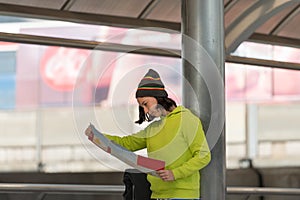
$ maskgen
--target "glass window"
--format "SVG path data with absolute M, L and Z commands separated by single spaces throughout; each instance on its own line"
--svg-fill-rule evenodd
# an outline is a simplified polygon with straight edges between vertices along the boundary
M 0 51 L 0 102 L 0 109 L 11 109 L 15 107 L 15 82 L 16 62 L 16 52 L 12 51 Z

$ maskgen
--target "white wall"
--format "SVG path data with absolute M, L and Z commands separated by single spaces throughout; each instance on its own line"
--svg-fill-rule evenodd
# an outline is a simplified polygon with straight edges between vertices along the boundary
M 113 109 L 96 107 L 58 108 L 46 108 L 38 110 L 0 111 L 0 171 L 27 170 L 36 170 L 39 158 L 44 165 L 44 170 L 49 171 L 82 171 L 121 170 L 126 168 L 127 166 L 98 149 L 87 140 L 84 134 L 84 130 L 91 121 L 100 131 L 112 134 L 125 135 L 135 132 L 142 128 L 133 123 L 137 118 L 138 115 L 137 106 L 121 106 Z M 300 159 L 299 155 L 300 147 L 300 104 L 294 104 L 258 105 L 258 152 L 257 156 L 254 160 L 254 164 L 258 166 L 300 166 Z M 246 141 L 245 132 L 246 128 L 245 111 L 246 113 L 245 105 L 241 102 L 227 103 L 226 114 L 227 167 L 234 168 L 239 166 L 238 160 L 246 156 Z M 36 153 L 38 136 L 40 136 L 42 148 L 41 157 Z M 142 150 L 141 154 L 146 154 Z

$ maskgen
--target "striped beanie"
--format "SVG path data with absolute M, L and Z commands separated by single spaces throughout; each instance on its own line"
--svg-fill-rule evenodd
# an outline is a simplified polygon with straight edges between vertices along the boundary
M 167 97 L 168 95 L 166 91 L 165 90 L 164 85 L 162 82 L 158 73 L 152 69 L 150 69 L 139 83 L 138 88 L 136 94 L 136 98 L 141 97 Z

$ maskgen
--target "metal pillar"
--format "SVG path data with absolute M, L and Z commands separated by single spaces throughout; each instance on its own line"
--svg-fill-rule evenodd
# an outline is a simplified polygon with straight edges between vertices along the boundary
M 226 189 L 225 172 L 226 168 L 225 155 L 225 144 L 224 121 L 225 117 L 224 104 L 225 100 L 224 96 L 224 43 L 223 0 L 182 0 L 182 28 L 181 26 L 183 40 L 182 41 L 182 58 L 184 79 L 188 84 L 183 83 L 183 104 L 197 114 L 200 118 L 202 122 L 211 151 L 212 160 L 208 166 L 201 171 L 201 197 L 205 200 L 213 200 L 211 199 L 225 200 Z

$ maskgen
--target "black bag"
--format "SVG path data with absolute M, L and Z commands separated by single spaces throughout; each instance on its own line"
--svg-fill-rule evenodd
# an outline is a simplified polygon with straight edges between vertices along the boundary
M 123 194 L 123 199 L 126 200 L 149 200 L 151 199 L 151 195 L 150 184 L 147 180 L 147 174 L 141 172 L 135 169 L 126 169 L 123 178 L 123 182 L 125 185 L 125 191 Z

